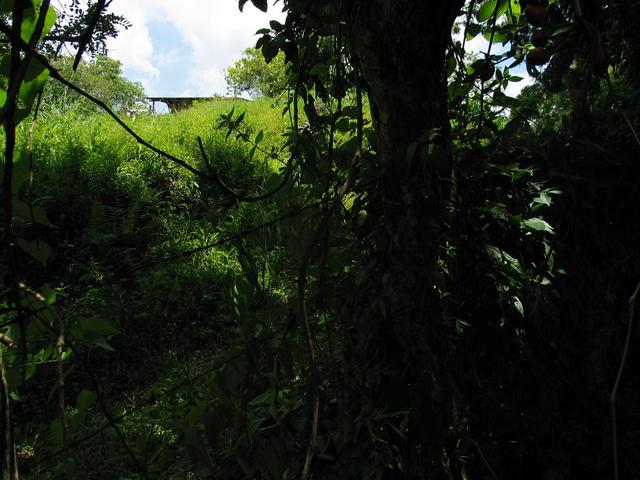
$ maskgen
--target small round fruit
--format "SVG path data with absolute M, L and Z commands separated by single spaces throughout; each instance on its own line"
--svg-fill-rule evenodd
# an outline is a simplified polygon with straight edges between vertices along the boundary
M 547 44 L 550 37 L 550 33 L 548 29 L 541 28 L 534 31 L 531 37 L 531 41 L 534 47 L 545 47 Z
M 548 51 L 541 47 L 536 47 L 529 51 L 526 57 L 527 63 L 531 65 L 540 66 L 545 64 L 551 59 L 551 55 Z
M 525 9 L 525 15 L 527 20 L 529 24 L 535 27 L 544 27 L 549 25 L 550 21 L 550 16 L 548 8 L 544 6 L 538 5 L 533 5 L 529 4 Z

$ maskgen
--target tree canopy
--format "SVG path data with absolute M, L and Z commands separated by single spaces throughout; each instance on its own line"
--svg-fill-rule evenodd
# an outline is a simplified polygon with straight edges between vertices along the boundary
M 124 112 L 139 107 L 144 101 L 145 93 L 141 84 L 132 82 L 123 77 L 122 63 L 105 55 L 99 55 L 90 60 L 81 60 L 76 69 L 73 69 L 74 57 L 64 56 L 56 59 L 52 64 L 64 77 L 83 90 L 103 101 L 116 112 Z M 100 108 L 75 92 L 70 92 L 67 87 L 52 79 L 51 78 L 44 90 L 43 103 L 45 110 L 65 111 L 72 109 L 82 112 L 98 112 Z
M 243 56 L 232 65 L 226 69 L 225 78 L 230 89 L 236 95 L 246 92 L 255 97 L 259 95 L 267 96 L 276 98 L 281 95 L 287 90 L 288 86 L 283 54 L 279 54 L 268 63 L 265 60 L 261 52 L 254 48 L 248 48 L 243 52 Z

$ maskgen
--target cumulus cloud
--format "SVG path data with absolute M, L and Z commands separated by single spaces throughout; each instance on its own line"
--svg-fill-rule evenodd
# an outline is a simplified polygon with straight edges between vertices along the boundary
M 124 16 L 132 23 L 132 27 L 122 31 L 119 36 L 108 43 L 110 55 L 122 62 L 128 77 L 143 84 L 149 95 L 160 96 L 206 96 L 225 93 L 224 69 L 240 57 L 244 49 L 255 44 L 257 30 L 268 25 L 270 19 L 284 20 L 280 5 L 270 6 L 268 14 L 261 13 L 248 2 L 242 14 L 238 9 L 238 0 L 115 0 L 111 5 L 111 11 Z M 481 55 L 488 48 L 488 42 L 480 35 L 467 43 L 467 50 Z M 525 80 L 510 85 L 507 94 L 517 95 L 522 87 L 533 82 L 525 72 L 519 71 L 515 73 L 524 76 Z M 505 49 L 499 44 L 492 47 L 494 54 Z
M 255 31 L 266 26 L 269 20 L 275 18 L 282 20 L 283 16 L 280 7 L 271 7 L 266 15 L 248 4 L 243 13 L 239 12 L 237 0 L 183 0 L 179 2 L 172 0 L 115 0 L 112 5 L 112 11 L 124 16 L 132 23 L 132 27 L 120 33 L 119 37 L 109 42 L 110 55 L 122 61 L 128 76 L 133 80 L 141 81 L 153 95 L 177 95 L 188 90 L 193 96 L 205 96 L 225 91 L 224 69 L 240 57 L 244 49 L 256 43 Z M 159 50 L 159 43 L 171 43 L 171 39 L 156 37 L 162 33 L 162 28 L 149 29 L 154 25 L 167 25 L 171 27 L 164 30 L 170 35 L 178 35 L 174 42 L 181 45 L 180 53 L 176 55 L 176 50 Z M 162 79 L 165 75 L 175 81 L 170 86 Z M 170 71 L 180 68 L 180 75 Z

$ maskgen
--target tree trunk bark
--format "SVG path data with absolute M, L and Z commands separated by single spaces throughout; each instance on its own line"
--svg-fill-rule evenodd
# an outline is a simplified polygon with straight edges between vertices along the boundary
M 375 250 L 384 252 L 379 268 L 380 287 L 371 302 L 384 304 L 377 321 L 365 313 L 358 335 L 368 328 L 371 340 L 367 358 L 379 360 L 378 371 L 382 372 L 377 385 L 371 385 L 370 397 L 376 399 L 381 409 L 410 410 L 411 416 L 402 456 L 413 471 L 406 471 L 406 478 L 435 478 L 442 473 L 442 449 L 447 443 L 453 387 L 446 384 L 453 381 L 446 371 L 450 351 L 446 341 L 442 341 L 449 328 L 442 320 L 437 284 L 438 256 L 448 215 L 451 180 L 446 76 L 444 66 L 452 25 L 464 1 L 362 0 L 353 3 L 347 28 L 352 61 L 366 81 L 376 129 L 379 178 L 372 198 L 377 198 L 368 214 L 375 216 L 376 233 Z M 424 151 L 428 147 L 424 135 L 434 131 L 445 164 L 434 165 Z M 415 143 L 417 154 L 410 154 Z
M 378 152 L 389 170 L 402 178 L 406 163 L 407 147 L 432 127 L 447 129 L 446 80 L 443 71 L 444 61 L 453 23 L 464 1 L 458 0 L 445 2 L 405 0 L 365 0 L 355 2 L 350 13 L 349 33 L 350 53 L 367 82 L 378 113 Z
M 409 282 L 415 286 L 406 292 L 412 295 L 418 279 L 406 277 L 406 267 L 420 265 L 422 272 L 431 273 L 439 240 L 439 224 L 449 198 L 450 174 L 449 124 L 448 120 L 446 78 L 444 71 L 445 57 L 453 23 L 464 1 L 460 0 L 444 2 L 405 0 L 364 0 L 353 3 L 348 28 L 349 47 L 354 63 L 367 82 L 377 135 L 377 151 L 381 167 L 378 187 L 382 208 L 382 223 L 386 229 L 392 263 L 399 272 L 401 284 Z M 424 137 L 433 131 L 440 154 L 439 163 L 426 156 L 427 142 Z M 418 148 L 409 150 L 417 144 Z

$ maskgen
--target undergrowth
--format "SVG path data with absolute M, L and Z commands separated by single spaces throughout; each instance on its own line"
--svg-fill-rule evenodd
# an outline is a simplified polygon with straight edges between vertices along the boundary
M 185 472 L 183 454 L 172 448 L 176 441 L 177 421 L 192 402 L 184 389 L 153 403 L 147 399 L 196 374 L 220 351 L 224 351 L 234 327 L 233 300 L 236 277 L 243 274 L 236 243 L 222 241 L 247 226 L 271 220 L 277 213 L 262 205 L 236 205 L 209 184 L 141 146 L 105 115 L 82 116 L 72 112 L 38 118 L 33 133 L 33 169 L 37 174 L 30 193 L 46 210 L 49 221 L 47 236 L 53 255 L 44 266 L 34 263 L 34 286 L 54 292 L 69 326 L 77 325 L 89 316 L 114 328 L 92 345 L 78 343 L 74 348 L 74 370 L 68 375 L 69 417 L 83 417 L 74 428 L 75 438 L 100 426 L 106 414 L 94 399 L 84 412 L 80 400 L 92 376 L 100 379 L 96 389 L 108 403 L 109 415 L 117 417 L 142 401 L 145 405 L 121 423 L 119 428 L 137 452 L 132 456 L 123 451 L 114 430 L 106 429 L 83 444 L 63 462 L 55 453 L 62 446 L 48 422 L 55 409 L 48 390 L 53 388 L 50 364 L 38 369 L 16 404 L 19 432 L 19 455 L 26 468 L 37 465 L 33 478 L 58 478 L 65 470 L 100 478 L 113 478 L 154 465 L 150 475 L 171 475 L 172 470 Z M 127 121 L 142 137 L 200 170 L 206 169 L 196 139 L 201 138 L 212 166 L 225 172 L 227 184 L 248 192 L 259 187 L 280 168 L 276 157 L 283 143 L 286 120 L 268 98 L 248 101 L 223 99 L 200 104 L 173 115 L 144 115 Z M 256 152 L 218 128 L 218 117 L 233 109 L 246 112 L 246 123 L 252 136 L 261 132 L 260 150 Z M 22 129 L 22 149 L 28 149 L 28 128 Z M 261 283 L 276 282 L 262 274 Z M 103 471 L 104 477 L 96 477 L 96 471 Z

